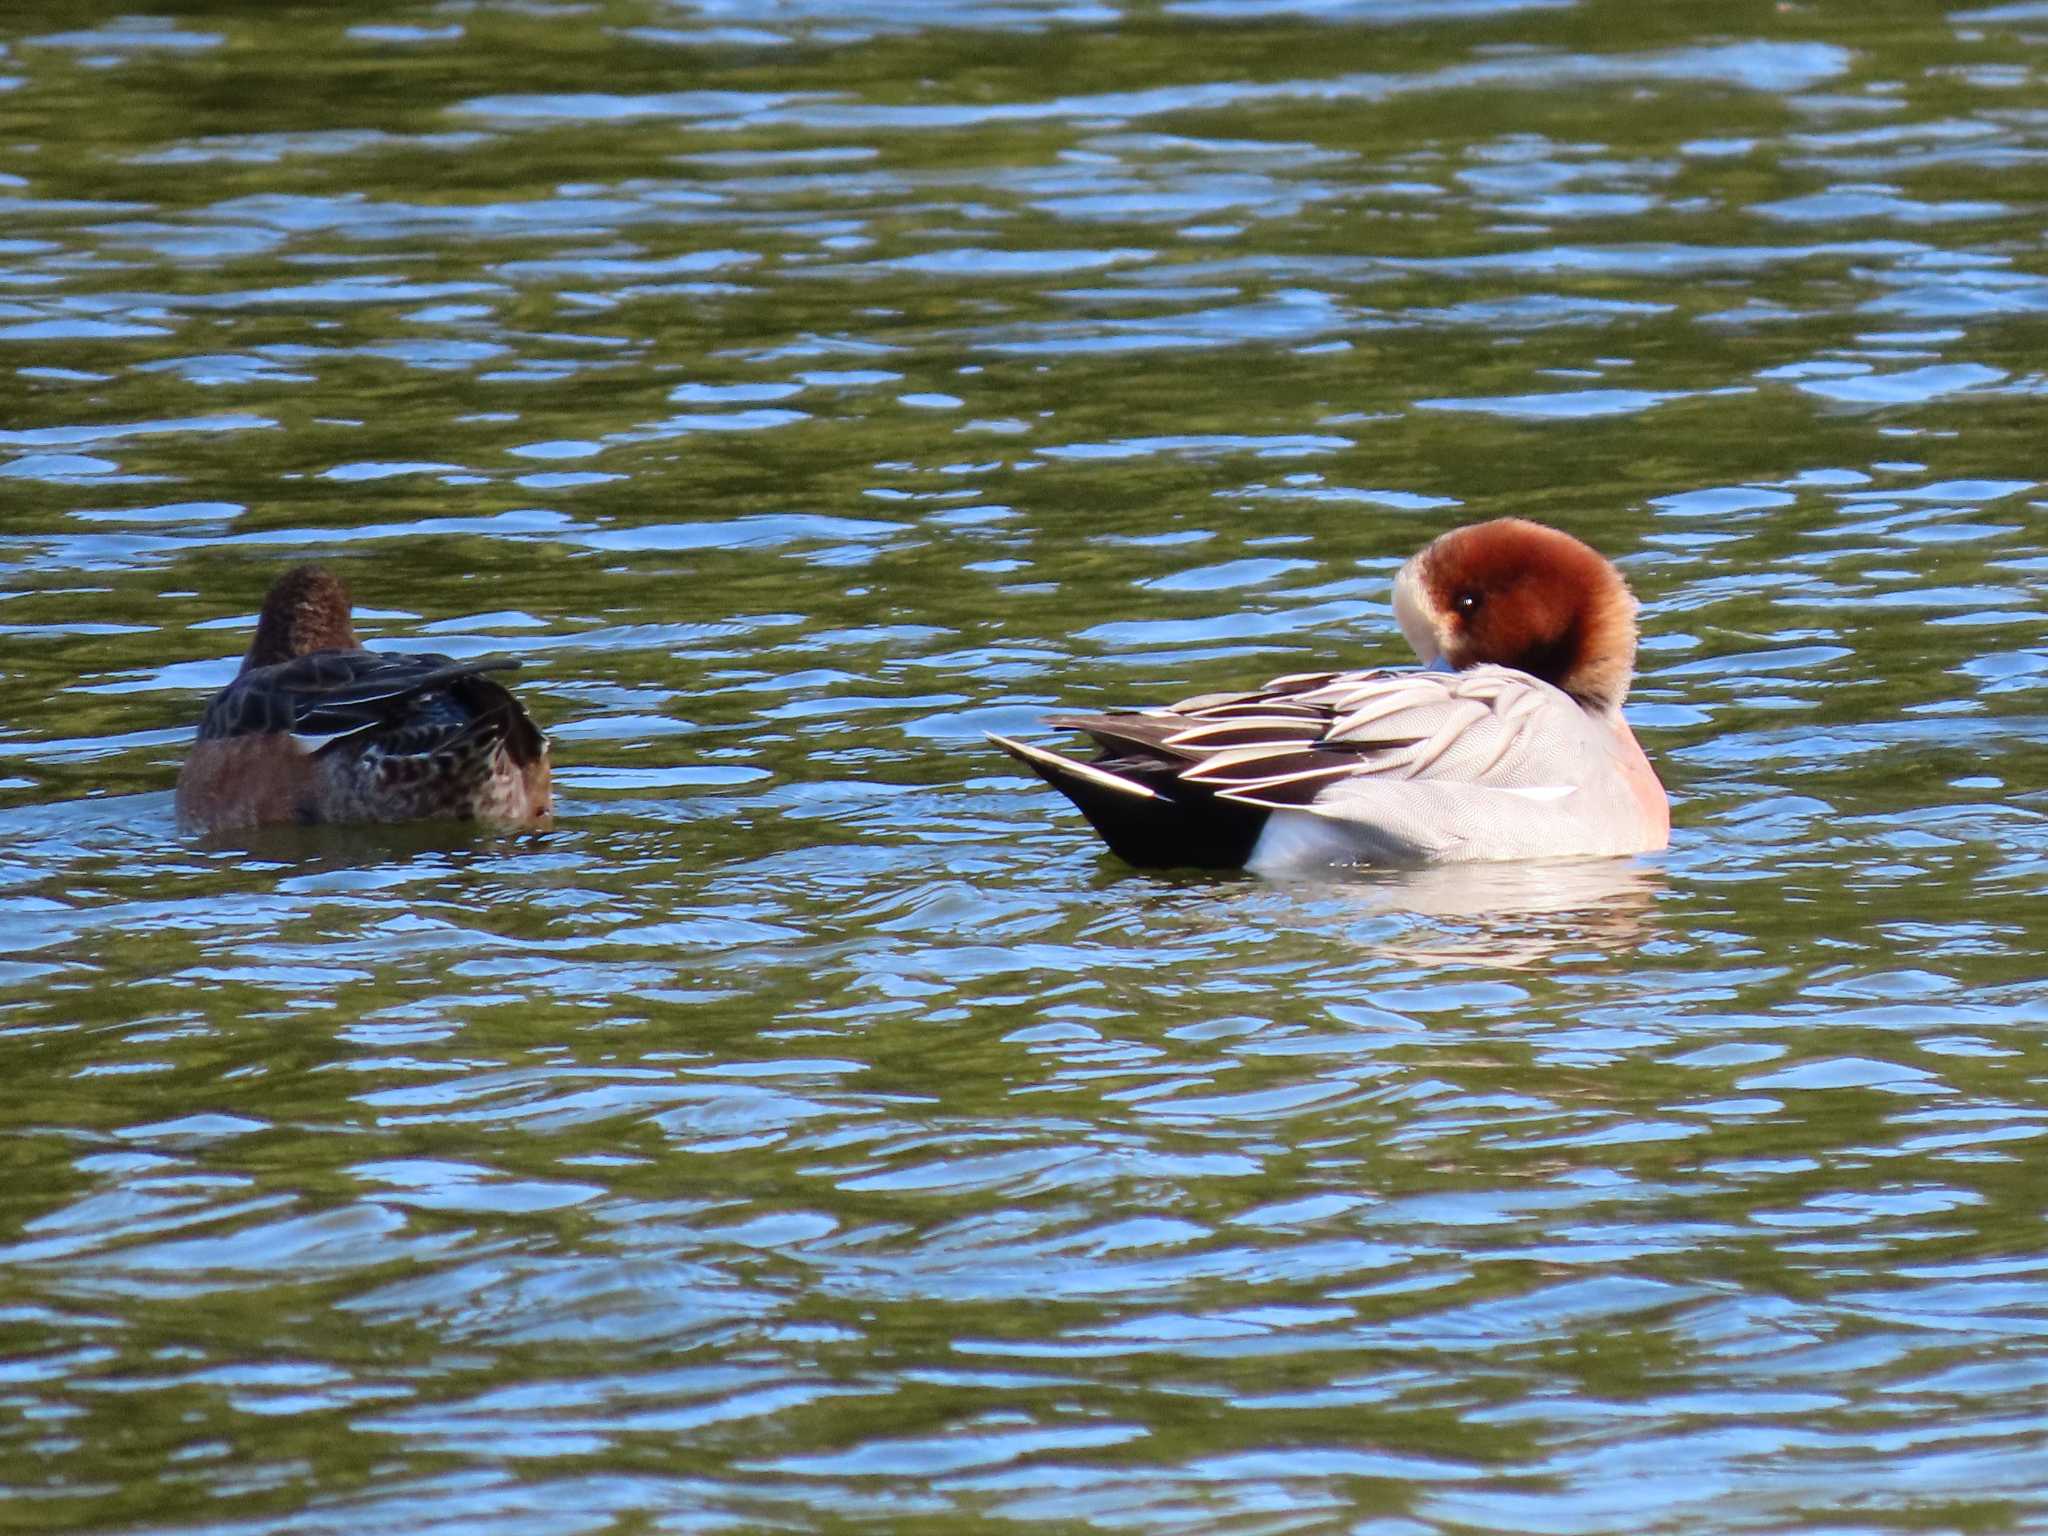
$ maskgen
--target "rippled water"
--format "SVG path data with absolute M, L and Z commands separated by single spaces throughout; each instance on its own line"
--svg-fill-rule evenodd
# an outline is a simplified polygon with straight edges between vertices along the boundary
M 2048 1069 L 2048 636 L 2042 438 L 2048 4 L 1699 7 L 1500 0 L 811 0 L 193 8 L 181 21 L 21 0 L 0 41 L 0 1021 L 7 1047 L 0 1527 L 19 1531 L 628 1533 L 717 1529 L 1507 1532 L 2010 1530 L 2048 1523 L 2048 1244 L 2041 1222 Z M 980 736 L 1066 705 L 1136 702 L 1401 654 L 1386 599 L 1397 562 L 1446 525 L 1513 511 L 1561 522 L 1618 556 L 1645 601 L 1645 663 L 1630 715 L 1675 792 L 1675 846 L 1655 860 L 1286 883 L 1131 872 Z M 561 769 L 557 830 L 525 842 L 441 829 L 279 831 L 216 847 L 174 833 L 168 788 L 203 696 L 230 675 L 269 576 L 311 554 L 345 571 L 378 646 L 517 656 Z

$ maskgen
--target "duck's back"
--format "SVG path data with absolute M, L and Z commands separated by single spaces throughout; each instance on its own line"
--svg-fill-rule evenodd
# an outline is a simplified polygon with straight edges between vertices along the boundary
M 1306 795 L 1249 793 L 1243 797 L 1273 811 L 1247 864 L 1264 871 L 1335 862 L 1457 862 L 1636 853 L 1662 847 L 1669 830 L 1660 786 L 1651 807 L 1636 778 L 1654 775 L 1618 712 L 1589 710 L 1549 684 L 1507 667 L 1479 666 L 1458 674 L 1386 674 L 1360 679 L 1355 697 L 1333 697 L 1350 679 L 1304 698 L 1330 706 L 1336 717 L 1320 746 L 1365 749 L 1359 770 L 1322 780 Z
M 274 822 L 388 822 L 453 817 L 521 827 L 541 822 L 552 810 L 547 740 L 509 690 L 485 674 L 516 663 L 461 663 L 447 656 L 319 650 L 274 664 L 247 668 L 210 702 L 179 781 L 176 804 L 180 823 L 195 830 L 215 831 Z

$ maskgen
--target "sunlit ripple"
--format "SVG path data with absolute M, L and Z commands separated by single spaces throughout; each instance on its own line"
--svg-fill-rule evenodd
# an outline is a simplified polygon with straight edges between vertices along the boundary
M 1141 1532 L 2014 1529 L 2048 1520 L 2038 1440 L 2048 1248 L 2040 1238 L 2048 730 L 2037 322 L 2048 296 L 2027 175 L 2048 153 L 2025 4 L 1910 19 L 1782 12 L 1769 33 L 1593 0 L 1177 0 L 1153 13 L 1099 0 L 733 2 L 701 9 L 479 7 L 181 23 L 44 5 L 0 42 L 0 365 L 12 385 L 0 460 L 0 1024 L 13 1051 L 0 1477 L 28 1529 L 255 1535 L 1013 1525 Z M 1404 660 L 1388 597 L 1397 563 L 1447 524 L 1508 512 L 1557 520 L 1618 556 L 1644 604 L 1634 721 L 1674 792 L 1674 846 L 1651 859 L 1262 880 L 1127 870 L 980 733 L 1319 667 Z M 179 837 L 169 789 L 200 700 L 231 675 L 267 578 L 306 557 L 343 569 L 375 646 L 507 659 L 555 742 L 561 816 L 536 839 L 439 826 Z

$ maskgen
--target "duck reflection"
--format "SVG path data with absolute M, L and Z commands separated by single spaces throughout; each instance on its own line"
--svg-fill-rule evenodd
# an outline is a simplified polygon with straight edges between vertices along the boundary
M 1654 906 L 1668 883 L 1663 869 L 1631 859 L 1616 858 L 1493 864 L 1442 865 L 1408 870 L 1362 870 L 1349 879 L 1266 883 L 1265 900 L 1288 903 L 1291 918 L 1304 930 L 1342 933 L 1350 942 L 1388 957 L 1423 964 L 1464 963 L 1516 968 L 1538 965 L 1565 954 L 1611 956 L 1633 952 L 1655 934 Z

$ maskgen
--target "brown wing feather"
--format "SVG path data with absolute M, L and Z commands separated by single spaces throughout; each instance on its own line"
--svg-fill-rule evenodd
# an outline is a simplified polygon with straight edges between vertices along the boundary
M 1236 748 L 1277 745 L 1288 742 L 1313 742 L 1321 739 L 1327 728 L 1327 721 L 1281 717 L 1236 717 L 1197 725 L 1181 731 L 1167 739 L 1164 745 L 1191 757 Z
M 1295 674 L 1248 692 L 1199 695 L 1156 710 L 1051 716 L 1047 724 L 1084 732 L 1101 748 L 1090 770 L 1157 792 L 1169 786 L 1185 798 L 1258 797 L 1261 804 L 1303 804 L 1319 786 L 1353 773 L 1372 772 L 1378 762 L 1405 777 L 1428 766 L 1418 757 L 1412 767 L 1400 760 L 1427 746 L 1423 738 L 1399 727 L 1381 728 L 1380 715 L 1396 716 L 1420 702 L 1443 703 L 1449 680 L 1436 674 L 1395 671 Z M 1484 715 L 1489 704 L 1477 698 L 1460 702 L 1463 709 Z
M 1366 755 L 1384 745 L 1373 742 L 1330 744 L 1326 739 L 1350 690 L 1340 687 L 1328 698 L 1305 697 L 1338 684 L 1363 683 L 1369 674 L 1313 673 L 1280 678 L 1255 691 L 1201 695 L 1153 710 L 1055 716 L 1047 723 L 1087 734 L 1101 751 L 1086 763 L 994 735 L 991 739 L 1072 800 L 1115 852 L 1137 865 L 1239 867 L 1249 857 L 1272 805 L 1306 803 L 1323 784 L 1359 770 Z
M 1016 743 L 1002 743 L 1075 801 L 1117 852 L 1139 864 L 1222 863 L 1255 847 L 1271 812 L 1302 807 L 1330 809 L 1389 783 L 1432 781 L 1539 789 L 1570 775 L 1541 752 L 1542 722 L 1561 710 L 1576 722 L 1583 711 L 1553 686 L 1509 669 L 1484 665 L 1461 673 L 1394 671 L 1299 675 L 1250 693 L 1209 695 L 1144 712 L 1059 717 L 1051 723 L 1082 729 L 1105 750 L 1086 765 Z M 1559 729 L 1567 747 L 1578 739 L 1568 727 Z
M 1170 763 L 1191 760 L 1189 756 L 1166 745 L 1168 739 L 1186 728 L 1186 722 L 1171 716 L 1133 712 L 1048 718 L 1047 725 L 1084 732 L 1108 753 L 1134 752 L 1143 758 Z

